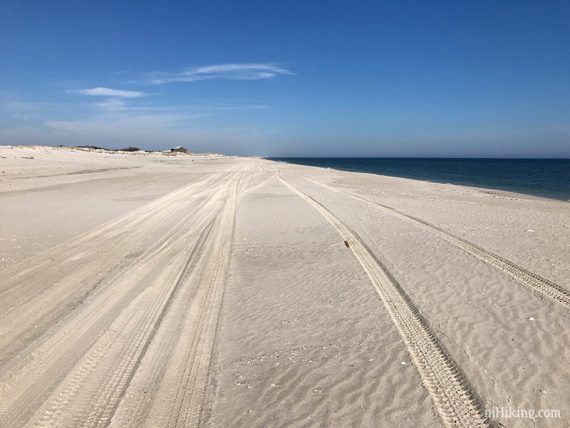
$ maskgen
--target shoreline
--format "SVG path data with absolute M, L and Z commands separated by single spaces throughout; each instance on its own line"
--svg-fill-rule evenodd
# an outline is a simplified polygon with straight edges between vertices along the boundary
M 478 182 L 468 175 L 462 178 L 458 176 L 450 177 L 448 172 L 446 178 L 437 176 L 445 173 L 445 168 L 441 171 L 432 170 L 432 177 L 426 169 L 426 165 L 421 164 L 437 162 L 451 164 L 456 162 L 463 163 L 484 163 L 488 164 L 499 163 L 537 163 L 548 162 L 570 168 L 570 159 L 544 158 L 264 158 L 274 161 L 300 165 L 333 169 L 346 172 L 363 173 L 430 182 L 433 183 L 455 185 L 493 191 L 510 193 L 568 202 L 570 198 L 570 187 L 563 188 L 558 184 L 556 189 L 535 189 L 530 182 L 525 185 L 514 183 L 506 185 L 493 182 L 499 177 L 488 177 L 484 183 Z M 419 173 L 414 173 L 411 166 L 406 170 L 396 172 L 390 171 L 389 163 L 417 163 L 413 167 L 424 171 L 423 175 Z M 570 176 L 558 177 L 557 183 L 569 181 Z M 384 167 L 373 165 L 379 161 L 388 163 Z M 544 180 L 544 177 L 535 177 L 534 180 Z M 529 179 L 521 175 L 520 180 Z M 455 170 L 453 174 L 459 174 Z M 485 171 L 478 171 L 479 174 Z M 520 170 L 517 174 L 521 174 Z
M 387 179 L 392 178 L 406 181 L 427 183 L 444 187 L 453 187 L 464 188 L 474 192 L 501 197 L 513 199 L 536 199 L 545 202 L 551 201 L 557 203 L 570 201 L 570 200 L 556 198 L 514 191 L 489 187 L 483 187 L 472 185 L 447 182 L 432 181 L 427 179 L 422 179 L 384 174 L 366 171 L 346 170 L 321 166 L 307 165 L 301 165 L 308 168 L 314 168 L 324 170 L 334 171 L 339 173 L 368 175 L 373 177 L 377 176 L 387 178 Z M 283 161 L 286 165 L 291 165 L 284 161 Z M 268 160 L 272 159 L 266 158 Z

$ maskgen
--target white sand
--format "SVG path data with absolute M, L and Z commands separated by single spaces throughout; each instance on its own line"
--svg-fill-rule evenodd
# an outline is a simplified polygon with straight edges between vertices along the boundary
M 256 159 L 216 156 L 98 153 L 61 148 L 0 146 L 0 427 L 8 426 L 249 426 L 486 426 L 484 408 L 559 409 L 560 419 L 497 419 L 505 426 L 567 427 L 570 420 L 570 353 L 569 300 L 570 204 L 504 192 L 299 166 Z

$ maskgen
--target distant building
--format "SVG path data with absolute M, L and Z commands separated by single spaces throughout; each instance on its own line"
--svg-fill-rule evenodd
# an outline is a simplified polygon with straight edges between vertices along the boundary
M 173 153 L 189 153 L 189 151 L 185 148 L 181 146 L 177 146 L 175 147 L 170 149 L 170 152 Z

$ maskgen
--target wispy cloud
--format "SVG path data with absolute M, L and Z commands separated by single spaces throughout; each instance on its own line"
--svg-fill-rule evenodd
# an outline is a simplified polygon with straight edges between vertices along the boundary
M 132 99 L 140 98 L 149 95 L 139 91 L 127 90 L 107 88 L 108 87 L 93 87 L 95 88 L 75 89 L 68 90 L 65 92 L 93 97 L 100 97 L 104 99 L 93 103 L 93 105 L 102 111 L 109 114 L 125 112 L 133 108 L 126 103 Z
M 244 63 L 240 64 L 222 64 L 205 66 L 189 68 L 180 72 L 174 73 L 152 73 L 148 81 L 153 84 L 163 84 L 181 82 L 191 82 L 203 80 L 220 79 L 249 80 L 259 80 L 270 79 L 282 75 L 291 75 L 291 71 L 283 67 L 273 63 Z
M 127 110 L 128 108 L 124 100 L 120 98 L 108 98 L 96 103 L 94 105 L 103 111 L 110 112 L 122 112 Z
M 103 87 L 97 87 L 91 88 L 72 90 L 68 90 L 67 92 L 72 93 L 89 96 L 113 97 L 116 98 L 137 98 L 142 97 L 145 95 L 143 92 L 137 91 L 114 89 Z

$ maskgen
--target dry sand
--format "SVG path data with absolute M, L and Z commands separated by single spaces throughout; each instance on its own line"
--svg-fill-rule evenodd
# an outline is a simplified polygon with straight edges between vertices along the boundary
M 449 426 L 568 427 L 570 419 L 570 273 L 570 204 L 504 192 L 299 166 L 258 159 L 189 155 L 98 153 L 61 148 L 1 146 L 0 151 L 0 427 L 37 426 L 241 426 L 248 427 L 311 426 L 424 427 Z M 486 419 L 484 410 L 497 407 L 514 410 L 556 410 L 561 417 L 545 419 L 513 418 Z

